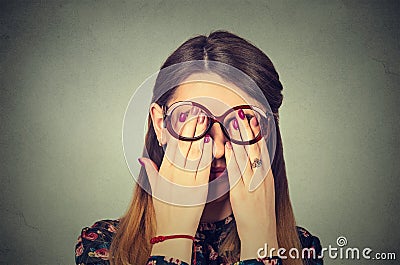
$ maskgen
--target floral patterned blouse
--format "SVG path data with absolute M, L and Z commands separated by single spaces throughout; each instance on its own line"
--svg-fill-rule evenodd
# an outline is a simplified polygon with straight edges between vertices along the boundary
M 75 247 L 75 259 L 77 265 L 109 265 L 109 250 L 113 236 L 116 232 L 120 219 L 115 220 L 102 220 L 97 222 L 90 227 L 83 228 Z M 218 248 L 219 244 L 226 236 L 231 226 L 235 225 L 235 221 L 233 213 L 231 215 L 220 221 L 209 223 L 200 223 L 195 236 L 196 265 L 218 265 L 225 264 L 218 253 Z M 321 245 L 318 237 L 312 235 L 304 228 L 297 226 L 297 230 L 301 244 L 303 248 L 314 248 L 317 254 L 315 258 L 305 258 L 305 265 L 323 265 L 323 260 L 318 257 L 321 252 Z M 187 265 L 187 263 L 171 257 L 159 256 L 150 256 L 146 265 L 167 265 L 176 264 Z M 237 262 L 233 265 L 247 265 L 274 264 L 257 259 L 250 259 Z M 193 263 L 193 255 L 192 256 L 192 265 Z

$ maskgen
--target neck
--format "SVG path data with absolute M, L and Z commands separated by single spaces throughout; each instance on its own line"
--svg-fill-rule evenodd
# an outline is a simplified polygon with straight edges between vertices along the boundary
M 220 198 L 206 204 L 204 208 L 203 213 L 201 217 L 200 222 L 214 222 L 222 220 L 227 217 L 232 213 L 232 210 L 229 198 L 229 194 L 228 192 L 228 196 Z

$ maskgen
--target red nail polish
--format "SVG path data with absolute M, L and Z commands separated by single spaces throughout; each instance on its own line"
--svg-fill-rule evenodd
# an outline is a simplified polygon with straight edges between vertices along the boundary
M 237 119 L 234 119 L 233 122 L 233 128 L 237 130 L 239 129 L 239 127 Z
M 206 135 L 204 139 L 205 144 L 206 143 L 210 142 L 210 136 L 208 135 Z
M 238 117 L 239 115 L 240 119 L 244 120 L 245 119 L 245 115 L 243 110 L 241 108 L 238 112 Z
M 186 119 L 186 114 L 185 113 L 181 113 L 179 117 L 179 120 L 180 122 L 184 122 Z

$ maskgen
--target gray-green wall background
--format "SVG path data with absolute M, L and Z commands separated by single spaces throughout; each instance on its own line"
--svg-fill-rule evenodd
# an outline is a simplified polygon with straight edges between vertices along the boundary
M 263 50 L 274 62 L 284 86 L 284 102 L 280 110 L 280 119 L 291 197 L 298 224 L 320 237 L 323 246 L 336 246 L 337 236 L 346 236 L 350 247 L 369 247 L 376 251 L 396 251 L 397 261 L 362 261 L 325 259 L 325 264 L 398 264 L 400 257 L 399 199 L 400 143 L 399 107 L 400 103 L 400 8 L 399 1 L 176 1 L 33 1 L 1 1 L 0 10 L 1 149 L 0 264 L 74 264 L 74 245 L 82 227 L 104 218 L 116 218 L 123 214 L 131 198 L 134 182 L 125 164 L 121 140 L 123 114 L 131 95 L 146 77 L 155 72 L 166 58 L 180 43 L 197 34 L 207 34 L 216 29 L 226 29 L 246 38 Z

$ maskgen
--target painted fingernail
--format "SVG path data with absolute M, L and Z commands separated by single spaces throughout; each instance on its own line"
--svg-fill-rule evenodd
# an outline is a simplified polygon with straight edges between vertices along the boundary
M 251 125 L 254 126 L 258 126 L 258 122 L 257 118 L 253 117 L 250 122 L 251 122 Z
M 143 162 L 142 162 L 140 158 L 138 158 L 138 161 L 141 166 L 145 166 Z
M 232 149 L 232 146 L 230 142 L 226 142 L 226 146 L 228 149 Z
M 240 119 L 244 120 L 245 119 L 245 115 L 243 110 L 241 108 L 238 112 L 238 117 L 239 115 Z
M 205 144 L 206 143 L 210 142 L 210 136 L 208 135 L 206 135 L 204 139 Z
M 237 130 L 239 129 L 239 125 L 237 120 L 236 117 L 233 121 L 233 128 Z
M 180 122 L 184 122 L 186 119 L 186 114 L 185 113 L 181 113 L 179 117 L 179 120 Z
M 192 114 L 195 115 L 197 115 L 199 112 L 199 108 L 198 107 L 194 107 L 192 110 Z
M 199 122 L 201 125 L 204 121 L 205 120 L 205 116 L 203 115 L 202 114 L 199 118 Z

